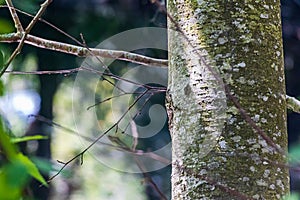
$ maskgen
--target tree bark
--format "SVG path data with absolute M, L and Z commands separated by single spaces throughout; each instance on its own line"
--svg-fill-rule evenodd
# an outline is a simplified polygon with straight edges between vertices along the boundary
M 199 1 L 169 0 L 167 4 L 168 13 L 173 17 L 168 21 L 169 33 L 169 80 L 167 104 L 173 148 L 172 181 L 172 199 L 279 199 L 289 191 L 289 176 L 287 168 L 279 167 L 286 162 L 285 156 L 278 149 L 287 150 L 286 113 L 285 88 L 280 13 L 280 1 L 257 1 L 253 0 L 243 1 L 203 0 Z M 241 112 L 243 108 L 249 116 L 277 146 L 276 148 L 263 138 L 245 118 Z M 242 107 L 237 108 L 226 96 L 235 96 Z M 224 86 L 229 89 L 226 94 Z M 221 80 L 225 81 L 223 86 Z

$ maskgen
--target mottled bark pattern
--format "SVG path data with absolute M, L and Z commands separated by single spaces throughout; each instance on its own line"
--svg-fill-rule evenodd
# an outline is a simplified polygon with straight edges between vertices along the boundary
M 169 13 L 178 24 L 168 23 L 169 28 L 174 30 L 178 26 L 190 40 L 190 45 L 180 34 L 169 30 L 169 97 L 168 104 L 172 105 L 172 118 L 170 122 L 173 147 L 172 199 L 240 199 L 217 185 L 221 184 L 253 199 L 279 199 L 289 191 L 288 170 L 273 163 L 285 163 L 285 157 L 268 145 L 266 141 L 259 136 L 243 118 L 236 107 L 230 101 L 224 102 L 224 95 L 222 86 L 213 74 L 217 73 L 229 85 L 231 93 L 237 97 L 241 105 L 249 115 L 279 147 L 285 150 L 287 146 L 285 90 L 280 15 L 280 1 L 254 0 L 245 1 L 235 0 L 169 0 L 167 4 Z M 207 177 L 218 184 L 213 184 L 202 177 Z M 199 59 L 198 53 L 202 55 L 203 60 Z M 210 66 L 208 70 L 203 61 Z M 223 114 L 224 104 L 227 108 Z

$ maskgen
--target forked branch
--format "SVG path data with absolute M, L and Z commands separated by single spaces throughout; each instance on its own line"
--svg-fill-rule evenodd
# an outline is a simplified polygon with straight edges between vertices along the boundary
M 16 12 L 11 1 L 9 0 L 6 1 L 10 9 L 11 14 L 18 32 L 19 38 L 18 42 L 20 43 L 18 45 L 7 61 L 4 65 L 0 72 L 0 77 L 2 76 L 14 58 L 20 53 L 28 34 L 41 16 L 42 16 L 45 11 L 47 7 L 52 1 L 53 0 L 47 0 L 42 4 L 38 12 L 37 13 L 26 28 L 24 32 L 23 29 Z

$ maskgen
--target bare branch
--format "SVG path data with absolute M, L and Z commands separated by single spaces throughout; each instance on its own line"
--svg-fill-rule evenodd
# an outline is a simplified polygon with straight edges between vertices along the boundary
M 134 159 L 137 165 L 141 171 L 144 177 L 145 181 L 147 181 L 160 196 L 161 199 L 163 200 L 167 200 L 166 196 L 163 193 L 157 185 L 153 180 L 149 174 L 148 174 L 146 169 L 142 162 L 135 156 L 134 155 Z M 135 152 L 136 151 L 136 147 L 138 143 L 138 138 L 139 134 L 137 130 L 136 124 L 135 123 L 133 119 L 130 123 L 131 124 L 132 136 L 134 140 L 133 144 L 131 148 L 131 150 Z
M 13 20 L 18 33 L 24 32 L 24 30 L 18 16 L 16 12 L 16 10 L 13 5 L 11 0 L 6 0 L 6 3 L 8 7 Z
M 4 74 L 4 73 L 14 58 L 19 54 L 24 43 L 25 37 L 26 35 L 24 34 L 21 38 L 19 43 L 18 45 L 14 51 L 11 55 L 8 60 L 4 65 L 2 69 L 1 68 L 0 77 Z
M 293 97 L 291 97 L 287 95 L 286 96 L 287 108 L 293 111 L 293 112 L 300 113 L 300 101 L 297 99 Z
M 113 58 L 119 60 L 129 61 L 130 62 L 148 66 L 167 67 L 168 65 L 168 61 L 164 59 L 158 59 L 124 51 L 114 50 L 100 49 L 92 48 L 88 49 L 84 47 L 69 44 L 45 39 L 28 34 L 25 40 L 25 43 L 33 46 L 45 49 L 62 52 L 68 54 L 70 54 L 81 57 L 93 56 L 97 56 L 107 58 Z M 8 42 L 6 43 L 15 42 L 19 42 L 21 38 L 19 34 L 15 33 L 8 34 L 0 34 L 0 42 Z
M 42 18 L 39 18 L 38 20 L 52 28 L 60 33 L 70 39 L 76 43 L 81 46 L 85 46 L 81 42 L 74 37 L 59 28 L 51 23 L 47 21 Z M 27 16 L 34 18 L 34 16 L 30 14 L 19 9 L 15 8 L 16 11 Z M 0 6 L 0 8 L 6 8 L 9 6 L 2 5 L 4 6 Z
M 108 76 L 113 79 L 117 80 L 121 80 L 138 86 L 148 89 L 154 90 L 157 92 L 165 92 L 167 88 L 162 87 L 148 86 L 150 85 L 141 84 L 128 79 L 123 78 L 111 73 L 101 72 L 90 68 L 84 67 L 79 67 L 77 68 L 70 69 L 54 70 L 34 71 L 6 71 L 4 72 L 9 74 L 16 75 L 54 75 L 59 74 L 64 75 L 68 75 L 79 72 L 80 71 L 88 71 L 96 74 L 102 77 L 105 81 L 109 81 L 109 83 L 115 85 L 113 86 L 117 88 L 117 86 L 113 83 L 103 77 L 104 75 Z M 136 92 L 132 93 L 128 93 L 122 90 L 123 94 L 122 95 L 118 95 L 120 96 L 128 94 L 140 94 L 142 93 Z M 89 107 L 88 106 L 87 110 L 99 104 L 104 102 L 99 102 Z
M 92 56 L 96 56 L 108 58 L 113 58 L 119 60 L 123 60 L 131 62 L 148 66 L 151 65 L 162 67 L 168 67 L 168 61 L 163 59 L 157 59 L 128 52 L 112 50 L 105 50 L 89 48 L 83 48 L 87 46 L 64 31 L 47 21 L 41 18 L 37 19 L 46 24 L 52 28 L 66 36 L 79 45 L 80 46 L 76 46 L 68 44 L 52 41 L 30 35 L 27 36 L 25 43 L 41 48 L 57 51 L 78 56 L 83 57 Z M 0 34 L 0 42 L 18 42 L 21 36 L 16 33 L 12 33 L 8 34 Z M 28 16 L 35 17 L 19 9 L 14 9 L 17 11 Z M 5 6 L 0 6 L 1 7 L 7 7 Z
M 37 13 L 26 28 L 25 30 L 25 34 L 28 34 L 31 30 L 35 24 L 36 24 L 39 19 L 43 14 L 48 6 L 49 6 L 52 1 L 53 0 L 47 0 L 42 4 L 41 5 L 41 6 L 38 12 Z
M 75 68 L 71 69 L 55 70 L 47 71 L 49 70 L 41 71 L 5 71 L 5 73 L 15 75 L 56 75 L 54 74 L 69 75 L 74 73 L 78 73 L 76 72 L 83 70 L 80 68 Z
M 29 33 L 38 20 L 45 11 L 47 6 L 53 1 L 51 0 L 46 0 L 41 6 L 40 10 L 37 13 L 33 19 L 27 27 L 24 33 L 24 31 L 20 34 L 22 35 L 19 41 L 19 43 L 17 47 L 11 55 L 8 60 L 4 65 L 2 69 L 1 68 L 0 77 L 4 74 L 4 73 L 14 58 L 20 53 L 23 46 L 26 38 Z M 17 24 L 15 24 L 15 26 L 20 26 Z M 17 20 L 18 18 L 14 19 Z M 9 2 L 8 0 L 7 2 Z M 17 23 L 19 23 L 18 21 Z
M 135 100 L 128 108 L 118 120 L 118 121 L 109 128 L 106 131 L 101 134 L 83 150 L 79 153 L 66 162 L 65 163 L 56 174 L 49 178 L 48 182 L 49 182 L 59 175 L 64 169 L 65 168 L 71 163 L 78 158 L 82 158 L 83 155 L 90 149 L 95 145 L 106 135 L 112 130 L 116 127 L 118 126 L 118 125 L 132 108 L 148 91 L 147 89 L 145 92 L 138 96 Z
M 160 199 L 163 200 L 167 200 L 167 198 L 159 188 L 157 185 L 149 175 L 150 174 L 146 173 L 146 170 L 143 164 L 139 160 L 139 159 L 135 157 L 135 161 L 137 165 L 141 171 L 144 177 L 145 181 L 149 183 L 160 196 Z
M 158 161 L 162 163 L 167 164 L 171 163 L 172 162 L 168 159 L 152 152 L 146 152 L 142 150 L 132 150 L 132 149 L 119 146 L 117 146 L 107 143 L 99 141 L 96 143 L 99 145 L 104 145 L 120 151 L 125 151 L 137 156 L 145 156 Z M 89 142 L 93 142 L 94 140 L 93 138 L 89 137 L 69 128 L 64 126 L 45 117 L 40 115 L 30 115 L 27 117 L 33 117 L 37 120 L 42 122 L 50 126 L 59 128 L 60 129 L 67 133 L 72 134 L 77 134 L 75 135 Z
M 121 94 L 113 96 L 112 96 L 98 102 L 97 102 L 94 104 L 88 107 L 87 106 L 87 110 L 89 110 L 94 107 L 103 103 L 119 97 L 127 95 L 139 94 L 143 94 L 140 92 L 128 93 L 126 92 Z

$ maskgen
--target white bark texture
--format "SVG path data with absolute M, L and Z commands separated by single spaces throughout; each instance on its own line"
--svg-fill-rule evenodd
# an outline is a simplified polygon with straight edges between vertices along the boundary
M 262 138 L 244 118 L 237 107 L 227 98 L 222 81 L 228 86 L 230 94 L 236 97 L 243 108 L 249 116 L 280 149 L 286 150 L 287 146 L 285 90 L 279 0 L 269 1 L 261 1 L 251 0 L 247 1 L 201 0 L 168 0 L 168 11 L 172 18 L 168 23 L 170 29 L 169 34 L 169 80 L 167 104 L 173 148 L 172 199 L 279 199 L 289 191 L 288 169 L 279 167 L 278 163 L 285 164 L 285 156 Z

